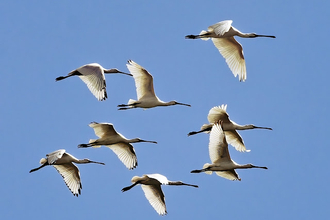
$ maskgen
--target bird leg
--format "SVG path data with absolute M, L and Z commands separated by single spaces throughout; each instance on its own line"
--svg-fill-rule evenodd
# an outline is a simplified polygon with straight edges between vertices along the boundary
M 188 136 L 194 135 L 200 133 L 207 131 L 209 131 L 213 128 L 212 127 L 208 127 L 204 129 L 199 131 L 193 131 L 188 133 Z
M 134 102 L 136 103 L 128 104 L 123 104 L 116 106 L 118 107 L 122 107 L 117 110 L 125 110 L 133 108 L 136 108 L 136 105 L 141 103 L 139 102 Z
M 199 173 L 207 171 L 204 169 L 200 169 L 202 170 L 192 170 L 191 173 Z
M 71 72 L 66 76 L 61 76 L 56 78 L 56 81 L 59 81 L 69 77 L 77 75 L 78 76 L 83 75 L 81 73 L 76 70 L 75 70 Z
M 138 184 L 139 184 L 139 182 L 135 182 L 135 183 L 127 187 L 125 187 L 120 191 L 124 192 L 129 190 Z
M 90 144 L 80 144 L 79 143 L 78 148 L 83 148 L 92 147 L 92 145 Z
M 42 168 L 47 165 L 49 165 L 47 161 L 46 163 L 42 164 L 40 167 L 30 170 L 29 173 L 36 171 Z

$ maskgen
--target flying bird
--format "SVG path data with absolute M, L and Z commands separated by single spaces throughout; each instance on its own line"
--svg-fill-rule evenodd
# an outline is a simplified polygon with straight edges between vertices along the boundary
M 95 139 L 91 139 L 88 144 L 81 144 L 77 146 L 80 148 L 92 147 L 97 148 L 103 145 L 111 149 L 118 157 L 125 166 L 129 169 L 134 169 L 137 165 L 137 157 L 135 151 L 133 147 L 130 143 L 146 142 L 153 143 L 158 143 L 154 141 L 149 141 L 143 140 L 139 138 L 129 139 L 126 138 L 121 134 L 116 131 L 111 123 L 101 123 L 93 122 L 88 125 L 93 128 L 96 135 L 100 138 L 96 140 Z
M 73 76 L 79 76 L 81 80 L 85 83 L 94 96 L 100 101 L 107 100 L 106 83 L 104 74 L 107 73 L 118 73 L 132 76 L 131 74 L 122 72 L 117 69 L 104 69 L 100 64 L 96 63 L 90 63 L 92 64 L 87 64 L 78 68 L 78 69 L 72 71 L 66 76 L 61 76 L 56 78 L 56 82 L 67 78 Z
M 206 174 L 210 174 L 214 171 L 217 175 L 230 180 L 241 180 L 235 170 L 236 169 L 260 168 L 265 169 L 269 169 L 266 167 L 255 166 L 251 164 L 247 164 L 243 165 L 238 164 L 231 159 L 228 149 L 228 146 L 225 135 L 221 126 L 221 121 L 213 124 L 210 134 L 209 149 L 209 154 L 212 164 L 206 163 L 201 170 L 194 170 L 190 173 L 196 173 L 205 172 Z
M 138 184 L 141 184 L 141 186 L 147 199 L 151 205 L 156 211 L 159 215 L 165 215 L 167 214 L 165 202 L 165 197 L 161 188 L 161 185 L 183 185 L 195 187 L 199 187 L 197 185 L 187 184 L 180 181 L 170 181 L 164 176 L 160 174 L 147 174 L 149 175 L 144 175 L 141 177 L 135 176 L 131 179 L 132 185 L 123 188 L 122 191 L 123 192 L 130 190 L 130 189 Z
M 229 116 L 227 112 L 226 113 L 227 105 L 222 105 L 211 108 L 207 117 L 210 124 L 205 124 L 202 126 L 200 131 L 193 131 L 189 133 L 188 132 L 188 136 L 197 134 L 203 132 L 209 133 L 214 123 L 218 122 L 220 119 L 222 122 L 222 126 L 228 143 L 235 147 L 236 150 L 242 152 L 248 152 L 251 150 L 247 150 L 245 146 L 242 138 L 236 130 L 260 129 L 265 129 L 272 130 L 272 128 L 265 127 L 261 127 L 250 124 L 246 125 L 241 125 L 237 124 L 229 119 Z
M 138 107 L 146 109 L 148 108 L 152 108 L 158 106 L 182 105 L 183 105 L 191 107 L 189 106 L 191 105 L 177 102 L 177 101 L 164 102 L 162 101 L 156 96 L 153 85 L 153 78 L 151 74 L 145 69 L 141 66 L 131 60 L 129 60 L 127 66 L 135 81 L 137 96 L 138 100 L 129 99 L 128 104 L 124 104 L 118 105 L 119 109 L 117 110 L 125 110 Z
M 78 159 L 68 153 L 66 153 L 64 149 L 60 149 L 60 150 L 55 151 L 46 155 L 46 158 L 42 158 L 40 161 L 41 166 L 37 168 L 30 170 L 30 173 L 38 170 L 48 165 L 52 165 L 59 173 L 62 177 L 63 177 L 64 181 L 69 189 L 73 194 L 73 195 L 78 197 L 81 193 L 82 186 L 80 178 L 80 174 L 79 170 L 76 165 L 72 164 L 75 163 L 80 164 L 91 163 L 95 163 L 105 165 L 104 163 L 92 161 L 88 159 Z
M 246 81 L 246 66 L 242 47 L 240 43 L 235 40 L 234 36 L 238 36 L 243 38 L 247 38 L 266 37 L 275 38 L 275 36 L 265 35 L 260 35 L 253 33 L 243 33 L 238 30 L 232 26 L 232 20 L 225 20 L 208 27 L 208 31 L 203 30 L 199 35 L 188 35 L 184 37 L 187 39 L 197 39 L 199 38 L 203 40 L 207 40 L 211 38 L 215 46 L 219 51 L 224 58 L 225 58 L 226 62 L 231 70 L 235 77 L 238 75 L 240 81 Z

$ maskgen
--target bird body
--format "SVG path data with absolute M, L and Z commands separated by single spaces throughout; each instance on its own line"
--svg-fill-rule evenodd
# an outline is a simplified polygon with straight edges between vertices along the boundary
M 104 73 L 118 73 L 128 75 L 132 75 L 127 73 L 122 72 L 117 69 L 107 69 L 103 68 L 100 64 L 96 63 L 90 63 L 92 64 L 87 64 L 80 67 L 75 70 L 71 71 L 67 76 L 61 76 L 56 78 L 56 82 L 72 76 L 79 76 L 80 79 L 86 84 L 88 88 L 96 98 L 100 101 L 107 99 L 106 84 L 105 77 Z
M 92 147 L 96 148 L 101 147 L 101 145 L 108 147 L 115 153 L 125 166 L 129 169 L 134 169 L 137 165 L 137 157 L 134 149 L 131 143 L 145 142 L 154 143 L 158 143 L 154 141 L 149 141 L 143 140 L 139 138 L 129 139 L 126 138 L 121 134 L 116 131 L 111 123 L 101 123 L 93 122 L 88 125 L 93 128 L 96 135 L 100 139 L 91 139 L 88 144 L 81 144 L 77 146 L 80 148 Z
M 141 66 L 131 60 L 129 60 L 127 66 L 135 81 L 137 96 L 137 100 L 129 99 L 128 104 L 124 104 L 118 105 L 120 111 L 121 110 L 125 110 L 133 108 L 137 108 L 137 107 L 146 109 L 155 107 L 160 106 L 180 105 L 191 106 L 188 104 L 180 103 L 175 101 L 165 102 L 160 100 L 156 95 L 154 89 L 153 82 L 153 78 L 151 74 L 145 69 Z
M 76 165 L 72 164 L 75 163 L 80 164 L 91 163 L 95 163 L 105 165 L 104 163 L 92 161 L 88 159 L 78 159 L 72 155 L 68 153 L 66 153 L 64 149 L 60 149 L 60 150 L 55 151 L 46 155 L 46 158 L 43 158 L 40 160 L 41 166 L 37 168 L 30 170 L 30 173 L 38 170 L 45 166 L 50 165 L 54 166 L 54 167 L 60 174 L 63 178 L 66 184 L 75 197 L 82 193 L 81 192 L 82 186 L 80 178 L 80 173 Z
M 195 187 L 199 186 L 195 185 L 184 183 L 180 181 L 170 181 L 164 176 L 160 174 L 148 174 L 146 175 L 141 176 L 143 177 L 135 176 L 133 177 L 131 181 L 133 184 L 127 187 L 125 187 L 121 190 L 124 192 L 129 190 L 138 184 L 141 184 L 141 186 L 147 199 L 149 202 L 159 215 L 165 215 L 167 214 L 165 202 L 165 197 L 163 192 L 161 188 L 161 185 L 183 185 Z
M 224 132 L 226 137 L 226 141 L 230 144 L 235 147 L 235 149 L 241 152 L 249 151 L 251 150 L 247 150 L 245 146 L 242 138 L 236 130 L 262 129 L 265 129 L 272 130 L 272 128 L 265 127 L 261 127 L 250 124 L 246 125 L 240 125 L 236 123 L 229 119 L 229 116 L 226 110 L 227 109 L 227 105 L 222 105 L 211 108 L 207 117 L 210 124 L 205 124 L 202 126 L 200 131 L 194 131 L 189 133 L 188 136 L 203 132 L 209 133 L 211 130 L 215 122 L 222 121 L 222 128 Z
M 236 169 L 259 168 L 267 169 L 267 167 L 263 167 L 255 166 L 251 164 L 247 164 L 243 165 L 238 164 L 231 159 L 228 148 L 228 144 L 226 140 L 225 134 L 221 126 L 221 121 L 213 124 L 210 134 L 209 149 L 209 154 L 212 164 L 206 163 L 201 170 L 194 170 L 190 173 L 197 173 L 204 172 L 208 174 L 212 174 L 212 172 L 216 172 L 216 174 L 227 179 L 234 180 L 241 180 L 235 170 Z
M 260 35 L 253 33 L 243 33 L 238 30 L 232 26 L 232 20 L 226 20 L 217 23 L 208 27 L 208 31 L 203 31 L 198 35 L 188 35 L 184 38 L 189 39 L 198 39 L 207 40 L 211 38 L 214 44 L 221 54 L 225 59 L 228 65 L 235 77 L 238 75 L 240 81 L 246 81 L 246 66 L 244 57 L 243 53 L 243 49 L 240 43 L 239 44 L 233 36 L 238 36 L 244 38 L 266 37 L 275 38 L 275 36 L 265 35 Z

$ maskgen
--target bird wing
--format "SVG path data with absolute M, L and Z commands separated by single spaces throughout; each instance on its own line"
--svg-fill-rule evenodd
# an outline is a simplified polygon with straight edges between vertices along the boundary
M 65 150 L 64 149 L 60 149 L 60 150 L 55 151 L 46 155 L 48 163 L 49 164 L 51 165 L 55 163 L 58 159 L 62 158 L 62 157 L 65 152 Z
M 63 178 L 67 186 L 73 194 L 74 196 L 78 196 L 78 194 L 81 194 L 82 185 L 81 183 L 79 170 L 78 170 L 77 166 L 72 163 L 65 163 L 67 164 L 57 165 L 53 165 L 54 167 Z
M 77 69 L 77 71 L 83 74 L 79 76 L 81 80 L 85 83 L 94 96 L 100 101 L 104 100 L 107 98 L 106 87 L 106 83 L 104 74 L 103 69 L 99 64 L 87 64 Z
M 134 169 L 136 166 L 137 168 L 137 158 L 134 149 L 132 145 L 128 143 L 116 143 L 118 144 L 108 145 L 107 145 L 118 157 L 123 164 L 129 169 Z
M 169 181 L 168 180 L 166 176 L 159 174 L 145 174 L 150 178 L 152 178 L 158 180 L 161 184 L 166 185 L 167 185 Z
M 110 123 L 101 123 L 93 122 L 88 125 L 93 128 L 96 136 L 99 136 L 97 137 L 101 138 L 105 136 L 110 136 L 119 134 L 115 131 L 115 130 L 112 124 Z
M 226 62 L 231 70 L 235 77 L 238 75 L 240 81 L 245 81 L 246 79 L 246 67 L 243 52 L 242 46 L 236 41 L 234 37 L 230 37 L 226 38 L 212 38 L 212 40 L 214 44 L 224 58 L 225 58 Z
M 210 32 L 214 32 L 216 35 L 221 36 L 225 34 L 227 32 L 228 32 L 231 26 L 232 22 L 232 20 L 224 20 L 226 21 L 222 21 L 208 27 L 208 31 Z
M 223 123 L 227 123 L 230 122 L 229 117 L 226 111 L 227 105 L 222 105 L 220 106 L 216 106 L 210 109 L 208 116 L 208 121 L 211 123 L 215 123 L 219 121 L 220 119 Z
M 146 96 L 155 96 L 155 94 L 153 84 L 153 78 L 151 74 L 145 69 L 144 68 L 133 61 L 131 60 L 128 61 L 129 64 L 126 64 L 135 81 L 137 96 L 138 100 Z
M 217 163 L 221 163 L 227 161 L 231 161 L 228 149 L 228 145 L 223 131 L 220 124 L 217 123 L 213 125 L 213 126 L 210 133 L 209 150 L 209 152 L 210 158 L 213 164 Z
M 239 181 L 241 180 L 238 175 L 236 171 L 233 168 L 232 170 L 224 171 L 217 171 L 215 172 L 217 175 L 230 180 L 239 180 Z
M 167 214 L 165 202 L 165 197 L 162 191 L 160 183 L 159 185 L 141 185 L 142 188 L 147 199 L 151 205 L 156 211 L 159 215 L 165 215 Z
M 226 138 L 227 143 L 235 147 L 236 150 L 242 152 L 248 152 L 251 150 L 247 150 L 245 146 L 242 138 L 236 130 L 232 130 L 230 131 L 224 131 Z

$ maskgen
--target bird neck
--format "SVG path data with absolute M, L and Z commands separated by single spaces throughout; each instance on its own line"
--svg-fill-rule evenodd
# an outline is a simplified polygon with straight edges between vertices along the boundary
M 78 160 L 72 161 L 79 164 L 90 163 L 90 160 L 88 159 L 80 159 L 82 160 L 76 159 Z
M 234 124 L 235 129 L 238 130 L 244 130 L 253 129 L 254 127 L 255 126 L 251 124 L 247 125 L 242 125 Z
M 237 32 L 237 36 L 244 38 L 255 38 L 256 36 L 256 34 L 252 33 L 247 33 Z
M 128 142 L 131 143 L 135 143 L 140 142 L 142 141 L 138 138 L 133 138 L 135 139 L 129 139 Z
M 104 73 L 117 73 L 120 72 L 116 69 L 104 69 Z
M 245 165 L 236 164 L 237 168 L 236 166 L 236 169 L 244 169 L 253 168 L 253 165 L 251 164 L 243 164 Z

